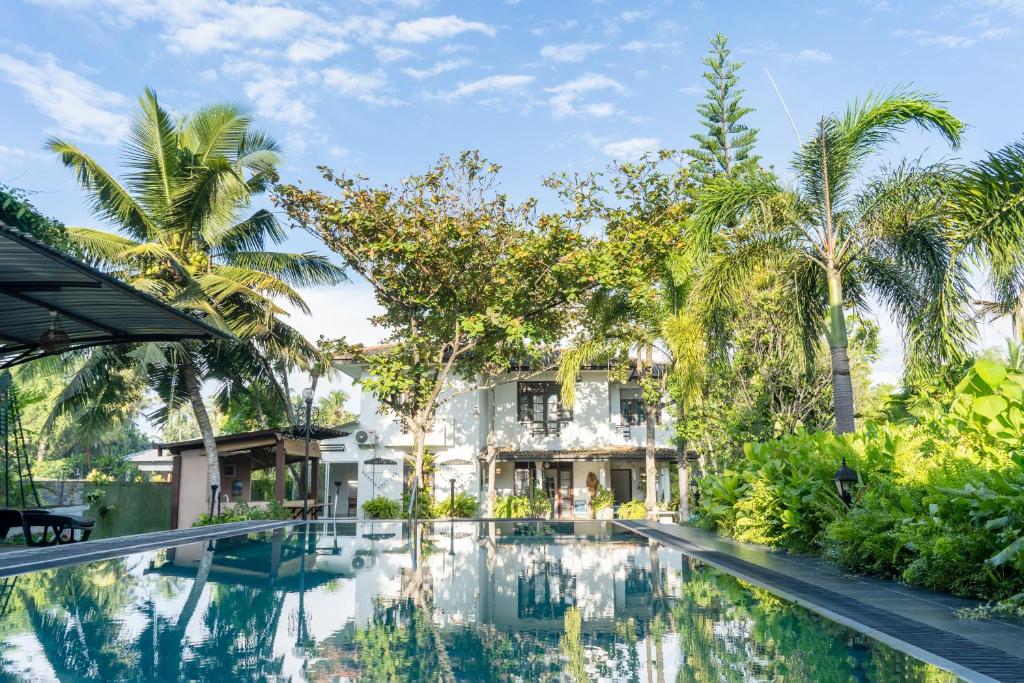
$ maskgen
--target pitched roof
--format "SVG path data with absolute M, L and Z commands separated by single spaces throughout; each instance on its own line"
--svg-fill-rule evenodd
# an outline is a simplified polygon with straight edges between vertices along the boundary
M 79 349 L 112 344 L 149 341 L 175 341 L 183 339 L 230 339 L 229 335 L 186 313 L 170 306 L 5 224 L 0 222 L 0 369 L 54 353 L 42 349 L 38 341 L 54 321 L 71 338 L 67 349 Z

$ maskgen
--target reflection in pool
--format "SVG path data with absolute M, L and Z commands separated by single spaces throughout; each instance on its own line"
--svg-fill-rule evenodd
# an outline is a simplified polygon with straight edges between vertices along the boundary
M 951 676 L 681 555 L 605 523 L 437 523 L 422 525 L 412 534 L 400 523 L 322 524 L 230 538 L 30 574 L 4 581 L 0 601 L 4 614 L 0 634 L 0 680 L 230 680 L 404 681 L 408 680 L 511 681 L 935 681 L 956 680 Z

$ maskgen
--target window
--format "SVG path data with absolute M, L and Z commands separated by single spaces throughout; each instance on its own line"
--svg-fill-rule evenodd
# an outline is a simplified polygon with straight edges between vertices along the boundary
M 536 467 L 535 463 L 527 462 L 516 462 L 514 473 L 514 495 L 521 496 L 529 496 L 537 488 Z
M 639 388 L 620 388 L 619 392 L 620 402 L 620 411 L 622 424 L 627 425 L 638 425 L 645 424 L 646 420 L 645 409 L 646 411 L 645 403 L 642 397 L 642 390 Z M 660 416 L 657 412 L 655 415 L 655 424 L 660 423 Z
M 518 421 L 525 423 L 530 423 L 532 434 L 551 435 L 558 435 L 561 423 L 572 420 L 572 410 L 564 407 L 561 402 L 560 395 L 560 383 L 548 381 L 531 381 L 529 382 L 519 382 L 517 386 L 518 396 Z

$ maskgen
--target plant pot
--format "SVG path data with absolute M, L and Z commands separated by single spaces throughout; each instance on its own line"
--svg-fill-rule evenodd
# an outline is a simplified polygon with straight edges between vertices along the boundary
M 596 519 L 601 520 L 610 520 L 614 518 L 614 511 L 612 507 L 608 507 L 600 509 L 596 513 Z

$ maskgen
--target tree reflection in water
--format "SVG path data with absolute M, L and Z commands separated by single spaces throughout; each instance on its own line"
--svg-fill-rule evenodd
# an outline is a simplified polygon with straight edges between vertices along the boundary
M 429 533 L 369 539 L 355 528 L 342 537 L 281 531 L 247 540 L 225 539 L 213 545 L 138 555 L 23 576 L 11 586 L 9 607 L 0 625 L 0 680 L 59 678 L 65 680 L 211 680 L 520 681 L 606 680 L 659 683 L 666 681 L 950 681 L 954 678 L 672 551 L 628 537 L 551 538 L 542 534 L 501 533 L 491 525 L 478 532 L 431 538 Z M 45 662 L 30 662 L 23 643 L 31 640 Z

